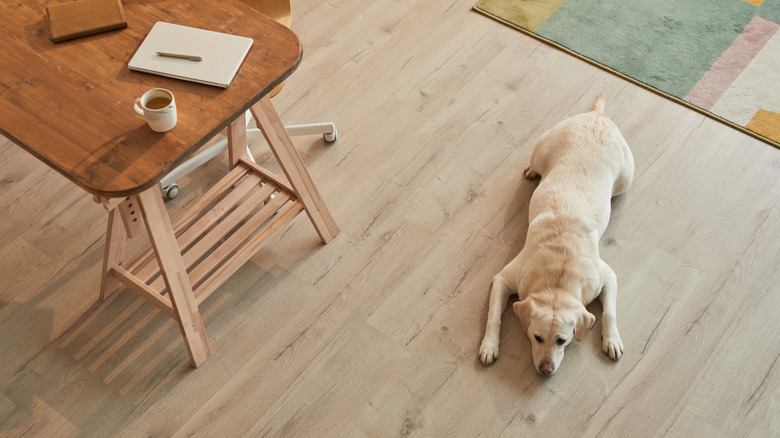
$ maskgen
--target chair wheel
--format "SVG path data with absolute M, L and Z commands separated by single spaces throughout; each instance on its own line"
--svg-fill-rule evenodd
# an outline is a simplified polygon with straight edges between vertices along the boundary
M 176 184 L 172 184 L 162 189 L 164 190 L 167 199 L 171 200 L 175 198 L 179 193 L 179 186 Z
M 327 133 L 323 134 L 323 138 L 326 143 L 332 143 L 336 141 L 338 137 L 338 132 L 334 125 L 334 129 L 332 133 Z

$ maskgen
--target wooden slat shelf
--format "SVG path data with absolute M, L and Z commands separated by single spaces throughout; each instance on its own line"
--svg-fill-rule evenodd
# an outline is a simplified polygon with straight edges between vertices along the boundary
M 183 261 L 198 304 L 202 303 L 223 282 L 243 265 L 275 232 L 295 218 L 304 208 L 288 185 L 270 172 L 250 161 L 242 159 L 238 165 L 205 194 L 179 218 L 173 228 Z M 125 267 L 121 265 L 114 266 L 109 272 L 112 276 L 170 316 L 174 316 L 174 311 L 154 253 L 151 247 L 140 250 Z
M 339 231 L 292 141 L 268 97 L 264 96 L 249 108 L 286 178 L 282 179 L 253 162 L 247 155 L 245 116 L 236 117 L 227 127 L 229 172 L 172 223 L 158 187 L 154 187 L 116 201 L 96 198 L 109 212 L 100 294 L 104 300 L 122 284 L 149 301 L 177 322 L 193 366 L 198 366 L 212 353 L 198 306 L 205 300 L 278 231 L 304 210 L 323 243 L 328 243 Z M 144 229 L 147 233 L 150 245 L 130 257 L 124 258 L 125 240 Z

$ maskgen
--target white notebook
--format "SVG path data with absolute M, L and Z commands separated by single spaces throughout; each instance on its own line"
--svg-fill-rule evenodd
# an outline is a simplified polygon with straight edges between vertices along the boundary
M 162 22 L 157 22 L 150 31 L 128 64 L 129 68 L 133 70 L 226 88 L 231 83 L 253 42 L 251 38 L 244 37 Z M 158 55 L 157 52 L 177 54 L 202 57 L 202 61 L 197 61 Z

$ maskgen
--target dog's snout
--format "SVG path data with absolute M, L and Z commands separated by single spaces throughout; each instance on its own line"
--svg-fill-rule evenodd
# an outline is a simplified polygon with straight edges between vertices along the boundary
M 539 370 L 540 374 L 548 376 L 553 374 L 554 370 L 554 365 L 551 359 L 545 359 L 540 363 Z

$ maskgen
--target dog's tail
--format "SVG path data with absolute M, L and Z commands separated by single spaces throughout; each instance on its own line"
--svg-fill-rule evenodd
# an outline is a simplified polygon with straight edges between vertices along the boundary
M 591 109 L 591 111 L 596 111 L 600 113 L 604 113 L 605 100 L 605 96 L 603 92 L 601 92 L 599 96 L 598 96 Z

